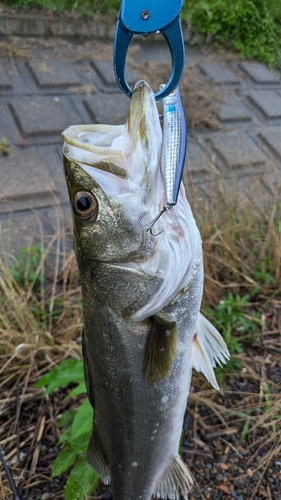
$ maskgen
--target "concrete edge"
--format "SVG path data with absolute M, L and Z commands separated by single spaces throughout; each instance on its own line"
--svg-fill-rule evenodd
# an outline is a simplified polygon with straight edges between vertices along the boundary
M 112 41 L 114 37 L 116 25 L 116 16 L 112 15 L 104 16 L 99 16 L 91 18 L 85 16 L 69 17 L 65 17 L 61 14 L 52 12 L 49 14 L 7 14 L 3 13 L 0 17 L 0 36 L 16 36 L 37 37 L 92 38 L 100 40 L 108 40 Z M 192 38 L 192 29 L 185 24 L 182 25 L 184 41 L 189 43 Z M 159 40 L 159 36 L 151 34 L 149 38 L 151 41 L 155 40 Z

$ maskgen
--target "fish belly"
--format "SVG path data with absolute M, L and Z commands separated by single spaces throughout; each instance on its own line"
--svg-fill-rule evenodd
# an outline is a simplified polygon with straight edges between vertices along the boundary
M 149 321 L 135 322 L 122 319 L 110 308 L 91 293 L 91 289 L 83 289 L 84 325 L 84 354 L 90 376 L 88 383 L 88 391 L 94 394 L 94 428 L 98 436 L 104 458 L 109 468 L 115 500 L 134 500 L 138 499 L 149 500 L 154 492 L 155 485 L 177 454 L 188 393 L 190 385 L 191 371 L 191 342 L 196 328 L 202 292 L 202 266 L 201 263 L 187 287 L 162 311 L 177 323 L 177 352 L 166 380 L 150 382 L 143 377 L 143 360 L 146 340 L 149 329 Z

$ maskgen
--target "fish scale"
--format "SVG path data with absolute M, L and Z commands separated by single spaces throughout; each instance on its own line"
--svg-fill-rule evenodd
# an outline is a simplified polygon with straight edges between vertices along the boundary
M 226 345 L 216 330 L 200 313 L 203 284 L 202 242 L 182 185 L 180 186 L 176 210 L 167 210 L 159 222 L 164 228 L 157 238 L 144 229 L 140 221 L 145 213 L 149 219 L 163 204 L 163 180 L 161 170 L 162 133 L 154 93 L 146 82 L 140 81 L 135 85 L 126 126 L 105 126 L 97 125 L 73 126 L 63 132 L 64 144 L 63 150 L 65 174 L 72 211 L 74 231 L 74 245 L 81 281 L 84 323 L 83 350 L 87 391 L 94 410 L 93 429 L 87 452 L 87 460 L 106 484 L 111 483 L 114 500 L 150 500 L 151 496 L 178 500 L 181 493 L 185 500 L 193 479 L 178 453 L 179 444 L 193 366 L 204 374 L 214 387 L 218 389 L 213 369 L 216 363 L 222 363 L 229 357 Z
M 118 319 L 115 314 L 99 301 L 88 287 L 82 291 L 88 298 L 84 305 L 85 329 L 89 334 L 83 338 L 84 350 L 103 353 L 102 358 L 86 358 L 94 381 L 95 401 L 95 412 L 94 425 L 104 446 L 106 458 L 111 465 L 112 485 L 116 500 L 127 499 L 132 500 L 141 496 L 145 500 L 150 499 L 156 478 L 160 477 L 176 452 L 182 428 L 182 423 L 190 376 L 182 367 L 187 366 L 191 347 L 187 342 L 191 332 L 186 329 L 187 318 L 180 313 L 176 318 L 173 308 L 167 307 L 167 313 L 178 323 L 178 341 L 186 346 L 186 351 L 178 353 L 173 363 L 168 381 L 155 382 L 151 388 L 142 377 L 142 362 L 149 325 Z M 198 303 L 194 300 L 194 309 L 188 312 L 189 325 L 192 332 L 196 326 L 198 304 L 201 300 L 202 282 L 198 285 L 198 273 L 188 288 L 178 299 L 178 311 L 186 301 L 186 295 L 196 295 Z M 81 283 L 86 281 L 80 267 Z M 105 336 L 98 335 L 101 330 L 108 332 Z M 114 328 L 105 328 L 107 324 L 114 325 Z M 111 351 L 111 345 L 117 346 Z M 197 271 L 202 275 L 202 268 Z M 133 462 L 138 464 L 135 468 Z M 103 386 L 106 379 L 107 385 Z

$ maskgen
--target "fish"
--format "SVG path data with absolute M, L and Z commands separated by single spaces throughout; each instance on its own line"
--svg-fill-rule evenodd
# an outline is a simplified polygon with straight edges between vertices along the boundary
M 229 358 L 227 347 L 219 333 L 200 312 L 203 287 L 203 261 L 201 237 L 185 194 L 184 185 L 180 185 L 177 206 L 172 210 L 167 210 L 157 222 L 158 237 L 153 236 L 140 221 L 150 221 L 166 202 L 161 167 L 161 159 L 163 135 L 153 91 L 145 81 L 141 80 L 135 84 L 125 125 L 83 125 L 71 126 L 62 133 L 65 176 L 72 210 L 74 246 L 81 280 L 84 326 L 82 337 L 85 379 L 89 399 L 94 410 L 93 427 L 87 450 L 87 460 L 105 484 L 111 484 L 114 500 L 148 500 L 152 497 L 178 499 L 182 495 L 186 500 L 193 482 L 191 474 L 178 452 L 193 367 L 202 372 L 215 388 L 219 389 L 213 369 L 217 363 L 221 365 Z

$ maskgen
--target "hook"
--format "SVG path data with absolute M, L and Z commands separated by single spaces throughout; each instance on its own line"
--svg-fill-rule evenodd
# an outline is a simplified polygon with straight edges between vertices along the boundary
M 152 229 L 155 224 L 165 211 L 170 210 L 172 210 L 174 207 L 175 206 L 165 205 L 162 209 L 157 215 L 151 222 L 147 224 L 143 224 L 142 221 L 143 218 L 146 212 L 141 216 L 139 220 L 140 224 L 144 227 L 147 227 L 146 231 L 150 231 L 150 234 L 155 237 L 159 235 L 163 232 L 163 230 L 158 233 L 153 233 Z

